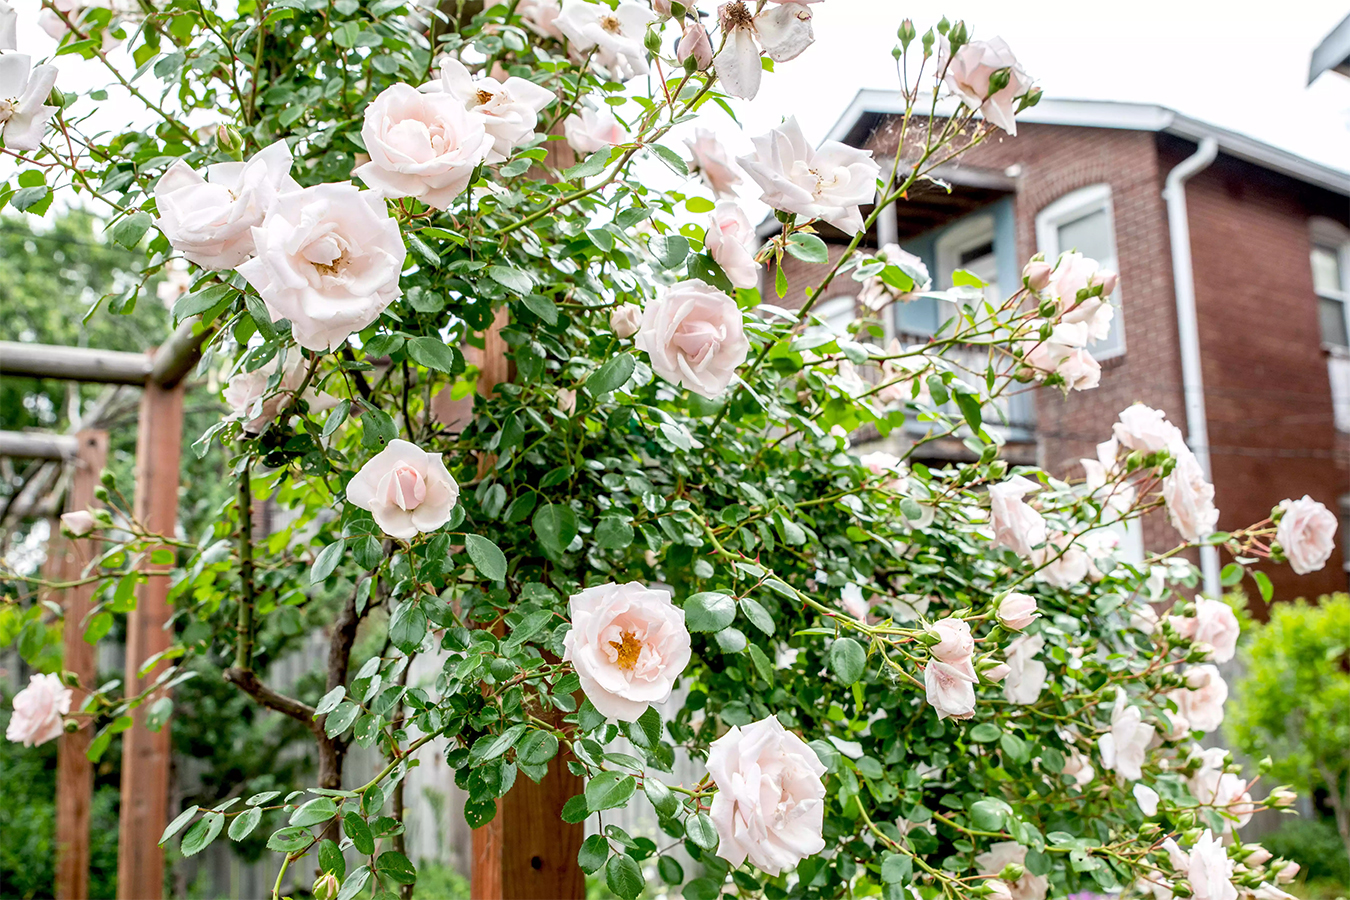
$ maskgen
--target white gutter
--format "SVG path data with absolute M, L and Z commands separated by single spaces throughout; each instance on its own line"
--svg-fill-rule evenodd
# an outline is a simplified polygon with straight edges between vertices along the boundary
M 1211 466 L 1196 308 L 1195 289 L 1186 198 L 1186 182 L 1213 162 L 1218 152 L 1218 142 L 1213 136 L 1200 139 L 1197 151 L 1173 168 L 1166 177 L 1163 195 L 1167 205 L 1187 427 L 1187 440 L 1207 480 L 1213 481 Z M 1222 596 L 1218 549 L 1211 545 L 1204 545 L 1200 549 L 1204 593 L 1213 598 Z

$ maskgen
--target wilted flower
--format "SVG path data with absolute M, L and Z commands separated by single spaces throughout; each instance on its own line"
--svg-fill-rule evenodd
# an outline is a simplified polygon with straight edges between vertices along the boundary
M 744 99 L 753 99 L 758 93 L 762 75 L 760 46 L 776 63 L 793 59 L 807 48 L 814 40 L 809 7 L 800 3 L 786 3 L 766 8 L 754 15 L 743 0 L 733 0 L 718 7 L 718 16 L 725 39 L 723 47 L 714 60 L 718 79 L 723 90 L 730 95 Z

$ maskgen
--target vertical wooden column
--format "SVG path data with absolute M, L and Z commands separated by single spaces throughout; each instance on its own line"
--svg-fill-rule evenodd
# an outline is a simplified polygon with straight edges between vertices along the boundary
M 65 733 L 58 739 L 58 765 L 56 795 L 56 834 L 57 848 L 55 892 L 56 900 L 87 900 L 89 894 L 90 824 L 94 770 L 86 754 L 92 737 L 88 727 Z M 65 670 L 76 674 L 82 688 L 74 693 L 72 711 L 83 702 L 85 691 L 97 685 L 95 646 L 83 640 L 84 620 L 90 610 L 94 584 L 67 588 L 59 600 L 64 610 L 63 642 Z M 66 506 L 67 511 L 91 510 L 95 503 L 94 493 L 107 458 L 108 436 L 106 431 L 82 430 L 76 434 L 77 448 Z M 96 542 L 89 539 L 66 540 L 54 535 L 51 546 L 61 553 L 62 580 L 77 580 L 96 552 Z
M 584 839 L 584 823 L 568 824 L 561 820 L 561 809 L 568 799 L 582 792 L 583 780 L 567 771 L 565 752 L 560 752 L 539 785 L 522 776 L 499 804 L 495 819 L 473 832 L 471 895 L 475 900 L 580 900 L 585 897 L 585 877 L 577 863 L 577 854 Z M 486 336 L 485 349 L 480 359 L 471 360 L 480 366 L 478 392 L 491 397 L 497 384 L 509 381 L 512 376 L 506 345 L 499 333 L 509 320 L 506 308 L 501 309 Z M 560 725 L 562 714 L 547 710 L 538 714 Z M 480 463 L 480 477 L 492 463 L 486 456 Z
M 144 723 L 146 704 L 136 712 L 134 725 L 124 733 L 118 859 L 118 896 L 124 900 L 160 900 L 163 892 L 163 853 L 157 842 L 167 824 L 171 733 L 167 724 L 157 733 L 149 732 Z M 150 532 L 171 536 L 176 525 L 183 421 L 183 389 L 147 383 L 140 408 L 136 462 L 135 515 Z M 138 594 L 137 608 L 128 615 L 125 682 L 127 694 L 136 693 L 154 680 L 159 668 L 140 678 L 139 670 L 147 658 L 168 648 L 171 636 L 164 628 L 171 614 L 166 599 L 169 587 L 168 566 L 158 566 Z

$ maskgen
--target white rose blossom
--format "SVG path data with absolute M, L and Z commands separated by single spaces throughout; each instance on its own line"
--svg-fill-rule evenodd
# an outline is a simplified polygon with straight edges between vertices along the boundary
M 1020 556 L 1026 557 L 1031 555 L 1033 548 L 1045 542 L 1047 535 L 1045 520 L 1040 514 L 1022 499 L 1028 493 L 1039 489 L 1038 485 L 1022 476 L 1014 476 L 989 487 L 991 524 L 994 530 L 993 543 L 995 547 L 1007 547 Z
M 1015 631 L 1022 631 L 1041 615 L 1037 610 L 1036 600 L 1028 594 L 1017 592 L 1010 592 L 999 604 L 996 615 L 998 619 L 1005 627 Z
M 1190 849 L 1186 877 L 1191 886 L 1193 900 L 1236 900 L 1238 893 L 1232 882 L 1234 866 L 1221 839 L 1207 829 Z
M 530 140 L 534 135 L 539 113 L 556 99 L 553 92 L 522 77 L 508 77 L 504 82 L 486 75 L 474 75 L 457 59 L 446 57 L 441 61 L 440 78 L 419 86 L 419 91 L 426 93 L 444 92 L 464 104 L 465 108 L 484 117 L 484 129 L 493 139 L 493 146 L 484 159 L 489 163 L 498 163 L 506 160 L 514 148 Z
M 633 303 L 624 303 L 614 309 L 610 315 L 610 326 L 616 336 L 622 339 L 631 337 L 636 334 L 640 326 L 642 314 L 642 308 Z
M 1077 786 L 1082 789 L 1095 780 L 1096 772 L 1088 757 L 1075 748 L 1071 748 L 1061 773 L 1063 775 L 1067 775 L 1073 778 Z
M 6 730 L 6 737 L 9 741 L 23 744 L 30 747 L 47 742 L 60 736 L 64 729 L 63 716 L 69 713 L 72 701 L 72 693 L 56 674 L 33 674 L 27 686 L 15 695 L 12 702 L 13 711 Z
M 1119 421 L 1113 425 L 1113 437 L 1125 448 L 1147 454 L 1163 450 L 1174 451 L 1179 447 L 1184 447 L 1184 440 L 1179 429 L 1167 421 L 1163 412 L 1140 403 L 1135 403 L 1123 410 L 1118 417 Z
M 635 581 L 622 584 L 606 583 L 580 591 L 569 599 L 572 628 L 564 637 L 564 660 L 572 663 L 587 698 L 603 716 L 633 723 L 652 705 L 668 701 L 675 683 L 691 659 L 691 637 L 685 625 L 685 611 L 673 603 L 671 593 Z
M 1098 738 L 1098 747 L 1104 765 L 1117 773 L 1120 778 L 1131 781 L 1138 781 L 1141 777 L 1147 750 L 1155 734 L 1154 725 L 1143 723 L 1139 707 L 1128 704 L 1126 693 L 1123 688 L 1118 688 L 1112 714 L 1110 730 Z
M 835 141 L 826 141 L 815 149 L 811 149 L 794 116 L 774 129 L 752 140 L 755 153 L 737 158 L 740 165 L 762 188 L 762 202 L 776 209 L 813 219 L 821 219 L 851 235 L 863 230 L 863 218 L 858 206 L 874 202 L 880 168 L 870 152 Z
M 0 51 L 11 51 L 17 49 L 17 31 L 18 13 L 6 0 L 0 0 Z
M 1046 683 L 1048 671 L 1044 663 L 1035 658 L 1044 646 L 1044 637 L 1038 634 L 1032 635 L 1023 634 L 1010 642 L 1005 653 L 1005 662 L 1009 670 L 1002 682 L 1003 693 L 1008 702 L 1020 705 L 1030 705 L 1038 699 Z
M 1089 327 L 1087 323 L 1062 322 L 1053 326 L 1049 337 L 1043 341 L 1038 337 L 1021 342 L 1024 351 L 1023 362 L 1033 370 L 1037 379 L 1043 381 L 1051 375 L 1058 375 L 1068 390 L 1082 391 L 1096 388 L 1100 382 L 1100 365 L 1086 348 L 1089 338 Z
M 306 374 L 306 361 L 302 353 L 290 349 L 281 353 L 251 372 L 239 372 L 230 378 L 223 392 L 224 399 L 231 410 L 231 417 L 240 420 L 245 433 L 258 434 L 285 409 L 289 407 Z M 309 404 L 311 413 L 319 413 L 335 407 L 338 399 L 308 386 L 302 398 Z M 268 385 L 280 365 L 283 369 L 280 381 L 273 390 L 268 391 Z
M 1067 588 L 1080 583 L 1088 576 L 1092 568 L 1091 560 L 1083 546 L 1086 536 L 1080 537 L 1078 541 L 1071 543 L 1068 535 L 1056 532 L 1049 535 L 1045 545 L 1032 553 L 1031 560 L 1038 568 L 1034 575 L 1035 580 L 1044 582 L 1060 588 Z
M 1187 687 L 1174 690 L 1171 695 L 1181 715 L 1185 717 L 1190 728 L 1209 733 L 1218 729 L 1224 719 L 1224 705 L 1228 696 L 1228 688 L 1217 667 L 1210 665 L 1199 665 L 1188 669 L 1185 674 Z
M 1277 526 L 1276 538 L 1293 572 L 1302 575 L 1322 569 L 1333 552 L 1339 524 L 1337 517 L 1322 504 L 1305 494 L 1300 500 L 1287 499 L 1278 504 L 1283 513 Z
M 61 528 L 73 537 L 82 537 L 93 531 L 96 526 L 96 522 L 92 514 L 87 509 L 83 509 L 65 513 L 60 516 Z
M 949 89 L 964 103 L 971 108 L 980 110 L 986 120 L 1011 135 L 1016 135 L 1016 128 L 1014 104 L 1017 98 L 1027 93 L 1033 87 L 1032 82 L 1002 38 L 996 37 L 989 41 L 971 41 L 959 47 L 955 54 L 942 53 L 937 70 L 944 73 L 944 80 Z M 1004 87 L 991 93 L 991 77 L 1000 70 L 1007 70 L 1008 80 Z
M 687 280 L 669 286 L 646 305 L 635 345 L 648 353 L 653 370 L 664 380 L 687 388 L 709 399 L 715 399 L 725 391 L 748 354 L 749 343 L 745 335 L 741 311 L 728 295 L 697 280 Z
M 487 115 L 466 109 L 463 101 L 447 91 L 424 92 L 402 82 L 386 88 L 366 107 L 361 135 L 371 160 L 355 170 L 355 175 L 384 198 L 412 197 L 436 209 L 446 210 L 467 187 L 476 167 L 487 159 L 497 141 L 487 129 Z
M 974 649 L 974 639 L 968 624 L 963 620 L 947 616 L 928 627 L 927 632 L 938 640 L 930 646 L 930 651 L 935 658 L 956 665 L 969 666 Z
M 568 145 L 579 154 L 589 154 L 605 148 L 627 143 L 631 139 L 631 135 L 608 108 L 597 110 L 584 106 L 579 112 L 568 116 L 564 121 L 564 132 Z
M 44 103 L 53 89 L 58 70 L 52 65 L 31 66 L 31 56 L 16 52 L 0 53 L 0 125 L 6 149 L 19 153 L 36 151 L 40 146 L 47 123 L 59 108 Z
M 722 269 L 734 287 L 747 289 L 758 286 L 761 268 L 754 258 L 760 242 L 747 216 L 738 204 L 730 200 L 718 201 L 710 216 L 705 237 L 705 244 L 712 257 Z
M 1187 542 L 1198 542 L 1214 532 L 1217 526 L 1219 511 L 1214 504 L 1214 487 L 1205 477 L 1198 460 L 1192 452 L 1184 447 L 1174 448 L 1176 459 L 1175 467 L 1163 480 L 1162 491 L 1171 524 Z
M 1193 747 L 1193 758 L 1198 757 L 1201 764 L 1187 782 L 1187 786 L 1191 793 L 1201 805 L 1213 807 L 1232 816 L 1235 821 L 1225 820 L 1225 828 L 1240 827 L 1248 823 L 1255 811 L 1247 782 L 1240 775 L 1225 771 L 1227 764 L 1227 751 L 1222 748 L 1203 748 Z
M 1212 648 L 1209 658 L 1218 663 L 1228 662 L 1233 658 L 1240 631 L 1240 625 L 1231 607 L 1226 602 L 1199 595 L 1195 599 L 1195 615 L 1191 617 L 1169 616 L 1169 621 L 1182 636 Z
M 861 586 L 855 583 L 850 583 L 845 585 L 841 591 L 841 604 L 846 612 L 852 617 L 865 622 L 870 612 L 870 607 L 863 593 Z
M 529 28 L 541 36 L 561 40 L 565 37 L 557 25 L 557 19 L 561 13 L 562 8 L 560 0 L 519 0 L 515 10 Z
M 594 51 L 594 60 L 621 82 L 649 72 L 644 41 L 648 25 L 656 21 L 656 17 L 648 7 L 632 0 L 622 0 L 616 8 L 586 0 L 565 0 L 561 13 L 553 23 L 576 50 L 582 52 Z
M 258 293 L 274 320 L 289 319 L 295 341 L 308 350 L 322 351 L 335 349 L 351 334 L 370 325 L 401 293 L 399 278 L 407 251 L 396 221 L 389 216 L 387 204 L 374 192 L 361 192 L 352 183 L 330 183 L 281 194 L 261 224 L 251 230 L 258 255 L 236 267 Z
M 361 468 L 348 484 L 346 494 L 349 503 L 371 512 L 376 523 L 386 535 L 403 540 L 438 529 L 448 521 L 459 496 L 459 486 L 446 468 L 439 453 L 428 453 L 408 441 L 395 439 Z
M 1142 782 L 1137 782 L 1132 789 L 1132 794 L 1144 815 L 1151 818 L 1156 815 L 1160 798 L 1157 792 Z
M 967 661 L 964 665 L 949 663 L 934 657 L 924 666 L 924 679 L 927 701 L 936 711 L 939 719 L 951 718 L 962 719 L 970 718 L 973 714 L 976 700 L 974 690 L 977 677 L 972 665 Z
M 708 186 L 717 198 L 734 194 L 734 188 L 743 181 L 734 163 L 729 156 L 726 149 L 711 130 L 700 127 L 696 129 L 694 139 L 686 139 L 685 142 L 691 153 L 693 164 L 691 170 L 696 172 Z
M 1011 841 L 991 843 L 989 850 L 976 856 L 974 861 L 981 874 L 988 876 L 998 875 L 1011 863 L 1025 866 L 1028 847 Z M 1021 878 L 1009 886 L 1013 900 L 1045 900 L 1049 886 L 1048 880 L 1043 876 L 1034 875 L 1029 871 L 1025 871 Z
M 1062 253 L 1046 288 L 1047 295 L 1056 302 L 1062 322 L 1085 324 L 1089 340 L 1095 341 L 1104 340 L 1109 334 L 1114 311 L 1108 300 L 1118 282 L 1115 273 L 1103 270 L 1097 262 L 1076 252 Z M 1102 288 L 1099 295 L 1085 297 L 1080 301 L 1078 297 L 1079 292 L 1090 291 L 1098 286 Z
M 766 874 L 775 876 L 824 849 L 823 824 L 826 794 L 822 778 L 826 770 L 813 749 L 797 735 L 788 731 L 772 716 L 743 727 L 734 726 L 709 746 L 707 768 L 718 788 L 709 811 L 720 840 L 716 854 L 737 867 L 747 860 Z
M 811 12 L 805 3 L 785 3 L 768 7 L 753 15 L 748 5 L 740 0 L 733 0 L 718 7 L 718 17 L 724 37 L 722 49 L 713 60 L 721 88 L 732 96 L 749 100 L 757 95 L 762 77 L 761 48 L 775 63 L 791 60 L 805 50 L 814 40 Z

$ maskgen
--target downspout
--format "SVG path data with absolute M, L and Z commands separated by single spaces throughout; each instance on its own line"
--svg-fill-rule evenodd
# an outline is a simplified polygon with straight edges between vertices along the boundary
M 1187 442 L 1207 480 L 1213 481 L 1210 456 L 1190 238 L 1186 198 L 1186 182 L 1211 164 L 1217 156 L 1218 146 L 1213 136 L 1200 139 L 1196 152 L 1171 169 L 1166 177 L 1163 195 L 1167 207 L 1172 257 L 1185 408 L 1187 423 Z M 1210 544 L 1199 548 L 1204 594 L 1218 599 L 1222 593 L 1218 549 Z

